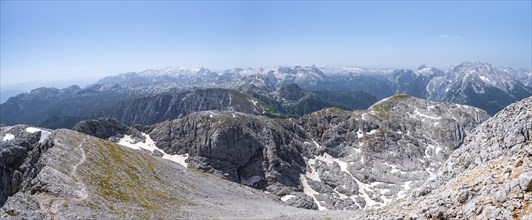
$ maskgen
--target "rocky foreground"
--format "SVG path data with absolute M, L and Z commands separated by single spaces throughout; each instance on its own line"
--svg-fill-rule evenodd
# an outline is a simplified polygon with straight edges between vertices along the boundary
M 530 218 L 531 208 L 532 98 L 528 98 L 505 109 L 489 120 L 486 112 L 468 106 L 431 102 L 400 94 L 377 103 L 365 111 L 348 112 L 336 109 L 328 109 L 305 116 L 300 119 L 269 119 L 265 117 L 232 112 L 198 112 L 180 119 L 151 126 L 126 127 L 113 120 L 92 120 L 77 124 L 76 129 L 90 135 L 68 130 L 49 130 L 20 125 L 0 128 L 0 167 L 2 187 L 0 191 L 0 219 L 144 219 L 207 218 L 368 219 L 401 219 L 406 218 L 439 219 L 525 219 Z
M 421 218 L 434 219 L 532 219 L 532 98 L 529 97 L 518 103 L 512 104 L 476 128 L 470 136 L 466 138 L 463 145 L 453 153 L 442 168 L 438 171 L 438 175 L 430 179 L 410 196 L 363 218 L 382 219 Z
M 133 150 L 99 138 L 64 129 L 51 131 L 25 126 L 1 127 L 2 138 L 0 156 L 2 176 L 2 190 L 0 219 L 176 219 L 180 218 L 205 219 L 217 218 L 232 219 L 285 218 L 302 219 L 345 218 L 359 214 L 354 212 L 320 212 L 287 206 L 269 194 L 203 173 L 187 169 L 179 164 L 160 158 L 150 156 L 140 151 Z

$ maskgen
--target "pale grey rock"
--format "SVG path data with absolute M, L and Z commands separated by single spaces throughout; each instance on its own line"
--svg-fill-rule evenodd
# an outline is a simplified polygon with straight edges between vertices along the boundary
M 103 139 L 108 139 L 116 142 L 125 135 L 130 135 L 134 138 L 141 140 L 143 138 L 140 132 L 135 129 L 130 128 L 126 126 L 119 121 L 113 118 L 100 118 L 102 119 L 89 120 L 85 120 L 78 123 L 74 126 L 73 130 L 90 135 Z
M 468 133 L 477 125 L 489 117 L 484 111 L 475 108 L 445 103 L 432 102 L 405 95 L 397 95 L 377 103 L 366 111 L 348 112 L 337 109 L 329 109 L 304 116 L 299 120 L 302 126 L 312 139 L 308 142 L 316 142 L 319 151 L 313 163 L 308 163 L 311 169 L 317 171 L 322 183 L 334 188 L 344 183 L 351 185 L 349 180 L 359 186 L 354 180 L 358 180 L 368 188 L 363 192 L 354 192 L 350 195 L 344 194 L 341 187 L 333 193 L 325 193 L 330 199 L 335 197 L 367 194 L 372 201 L 367 201 L 374 206 L 384 206 L 386 201 L 390 201 L 397 198 L 399 194 L 408 194 L 413 191 L 419 196 L 429 193 L 432 188 L 414 190 L 429 178 L 437 176 L 437 171 L 444 163 L 450 154 L 461 144 Z M 324 191 L 322 186 L 311 181 L 309 185 L 315 190 Z M 340 162 L 345 168 L 341 169 Z
M 284 202 L 289 205 L 292 206 L 299 208 L 310 209 L 315 210 L 319 208 L 313 200 L 313 198 L 303 193 L 295 193 L 293 197 L 285 201 Z
M 530 133 L 532 129 L 532 96 L 517 103 L 512 104 L 479 126 L 464 140 L 464 144 L 456 150 L 452 154 L 438 172 L 443 174 L 437 178 L 425 182 L 422 188 L 428 187 L 433 190 L 429 193 L 415 197 L 407 197 L 406 200 L 411 200 L 412 204 L 416 204 L 415 208 L 404 201 L 388 206 L 379 213 L 378 218 L 403 214 L 409 216 L 418 215 L 424 213 L 426 218 L 459 218 L 482 219 L 524 219 L 530 211 L 529 205 L 523 205 L 530 202 L 530 193 L 526 190 L 530 181 L 530 170 L 532 166 L 532 160 L 527 150 L 532 145 Z M 434 205 L 438 205 L 425 212 L 421 207 Z M 469 201 L 464 199 L 466 193 Z
M 43 165 L 38 160 L 42 153 L 46 152 L 49 147 L 53 145 L 48 139 L 47 130 L 29 132 L 26 130 L 27 126 L 19 125 L 20 126 L 6 127 L 2 127 L 0 130 L 0 200 L 0 206 L 3 206 L 9 196 L 11 196 L 20 190 L 29 190 L 31 187 L 31 181 L 40 171 Z M 8 138 L 10 135 L 12 139 Z
M 526 172 L 522 174 L 518 177 L 519 186 L 520 186 L 522 190 L 527 191 L 532 191 L 532 172 Z
M 181 119 L 159 124 L 149 135 L 157 144 L 159 148 L 170 154 L 189 154 L 189 167 L 216 175 L 238 183 L 247 183 L 256 188 L 261 189 L 266 189 L 274 194 L 280 195 L 287 190 L 291 191 L 300 187 L 300 176 L 306 166 L 303 156 L 311 156 L 306 152 L 313 149 L 303 149 L 303 143 L 300 139 L 305 138 L 305 133 L 301 131 L 298 125 L 289 120 L 284 121 L 234 112 L 226 112 L 208 111 L 191 114 Z M 254 178 L 258 180 L 251 184 L 249 178 Z

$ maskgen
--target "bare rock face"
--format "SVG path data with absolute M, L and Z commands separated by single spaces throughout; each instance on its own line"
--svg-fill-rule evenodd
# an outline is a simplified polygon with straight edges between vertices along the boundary
M 127 125 L 140 124 L 144 125 L 157 123 L 169 120 L 181 118 L 193 112 L 211 110 L 234 111 L 255 114 L 268 114 L 272 115 L 276 114 L 275 110 L 270 108 L 268 105 L 239 91 L 233 89 L 213 88 L 208 88 L 204 89 L 196 89 L 174 93 L 162 94 L 130 100 L 120 102 L 97 114 L 99 116 L 116 118 Z
M 373 214 L 368 217 L 378 219 L 401 216 L 405 217 L 475 219 L 524 219 L 531 218 L 532 208 L 531 204 L 532 198 L 531 186 L 532 150 L 532 98 L 526 98 L 520 102 L 510 105 L 490 119 L 481 124 L 464 140 L 464 144 L 452 154 L 439 171 L 439 176 L 428 180 L 417 192 L 424 191 L 424 193 L 417 193 L 403 201 Z
M 308 186 L 307 192 L 317 191 L 321 196 L 315 198 L 322 209 L 355 209 L 362 208 L 369 209 L 383 207 L 395 199 L 404 197 L 412 190 L 418 187 L 427 179 L 436 175 L 438 170 L 449 156 L 462 142 L 468 133 L 477 125 L 489 117 L 487 113 L 479 109 L 467 106 L 423 100 L 406 95 L 396 95 L 376 103 L 366 111 L 349 112 L 336 109 L 330 109 L 303 116 L 299 122 L 319 149 L 314 158 L 309 158 L 307 171 L 303 177 Z
M 3 206 L 9 196 L 11 196 L 20 190 L 29 190 L 31 187 L 31 181 L 40 171 L 43 165 L 37 162 L 42 153 L 46 151 L 52 144 L 48 140 L 49 131 L 37 129 L 21 125 L 10 127 L 0 127 L 0 206 Z
M 283 195 L 290 191 L 300 189 L 301 184 L 299 178 L 300 173 L 304 172 L 306 165 L 303 156 L 311 154 L 304 151 L 311 150 L 313 146 L 307 146 L 301 141 L 306 135 L 295 122 L 288 120 L 279 120 L 239 113 L 209 111 L 193 113 L 181 119 L 159 124 L 149 135 L 156 142 L 158 147 L 169 154 L 189 154 L 188 162 L 190 167 L 220 176 L 230 180 L 261 189 L 265 189 L 277 195 Z
M 124 135 L 133 135 L 136 137 L 141 137 L 140 132 L 135 129 L 132 129 L 126 126 L 117 120 L 113 118 L 101 118 L 103 119 L 88 120 L 82 121 L 78 123 L 74 126 L 73 130 L 93 136 L 103 139 L 115 139 L 120 137 Z

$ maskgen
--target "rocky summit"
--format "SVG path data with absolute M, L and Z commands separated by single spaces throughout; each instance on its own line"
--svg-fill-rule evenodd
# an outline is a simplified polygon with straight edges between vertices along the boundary
M 441 219 L 532 219 L 532 105 L 532 98 L 529 97 L 520 102 L 510 105 L 490 119 L 480 125 L 464 140 L 464 144 L 452 154 L 442 167 L 438 170 L 437 175 L 427 181 L 409 197 L 363 218 L 382 219 L 414 218 Z
M 313 158 L 307 159 L 308 169 L 302 179 L 306 194 L 313 195 L 316 202 L 323 209 L 369 209 L 382 207 L 397 198 L 403 197 L 423 183 L 428 178 L 434 175 L 453 151 L 460 146 L 466 136 L 477 125 L 489 117 L 484 111 L 467 106 L 445 103 L 432 102 L 405 95 L 396 95 L 376 103 L 366 111 L 347 112 L 335 109 L 331 109 L 311 114 L 300 119 L 301 124 L 311 137 L 308 141 L 316 146 L 317 150 Z

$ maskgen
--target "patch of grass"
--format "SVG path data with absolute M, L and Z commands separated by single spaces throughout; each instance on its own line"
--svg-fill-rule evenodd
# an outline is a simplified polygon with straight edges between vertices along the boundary
M 197 174 L 208 177 L 211 177 L 211 174 L 206 173 L 199 170 L 194 169 L 190 169 L 190 168 L 187 170 Z
M 169 209 L 173 211 L 178 211 L 180 206 L 187 205 L 194 205 L 191 201 L 183 198 L 178 195 L 171 188 L 176 185 L 164 180 L 164 178 L 160 178 L 154 163 L 155 158 L 133 150 L 130 150 L 110 142 L 102 140 L 92 140 L 88 156 L 89 160 L 82 166 L 90 166 L 84 174 L 84 181 L 94 188 L 94 198 L 91 196 L 96 203 L 87 205 L 91 206 L 107 207 L 110 212 L 120 217 L 137 216 L 150 219 L 158 215 L 164 216 L 165 212 Z M 177 187 L 182 188 L 179 184 Z
M 377 112 L 378 115 L 383 118 L 387 119 L 391 118 L 392 114 L 388 106 L 384 105 L 377 105 L 379 106 L 374 106 L 373 110 Z
M 13 216 L 12 217 L 19 215 L 17 214 L 20 214 L 15 211 L 16 210 L 8 209 L 4 207 L 3 209 L 5 213 L 9 216 Z
M 340 108 L 334 107 L 333 107 L 326 109 L 326 110 L 332 113 L 344 113 L 349 114 L 353 112 L 351 111 L 345 110 Z
M 403 100 L 411 98 L 412 96 L 405 94 L 397 94 L 392 96 L 388 99 L 391 100 Z

